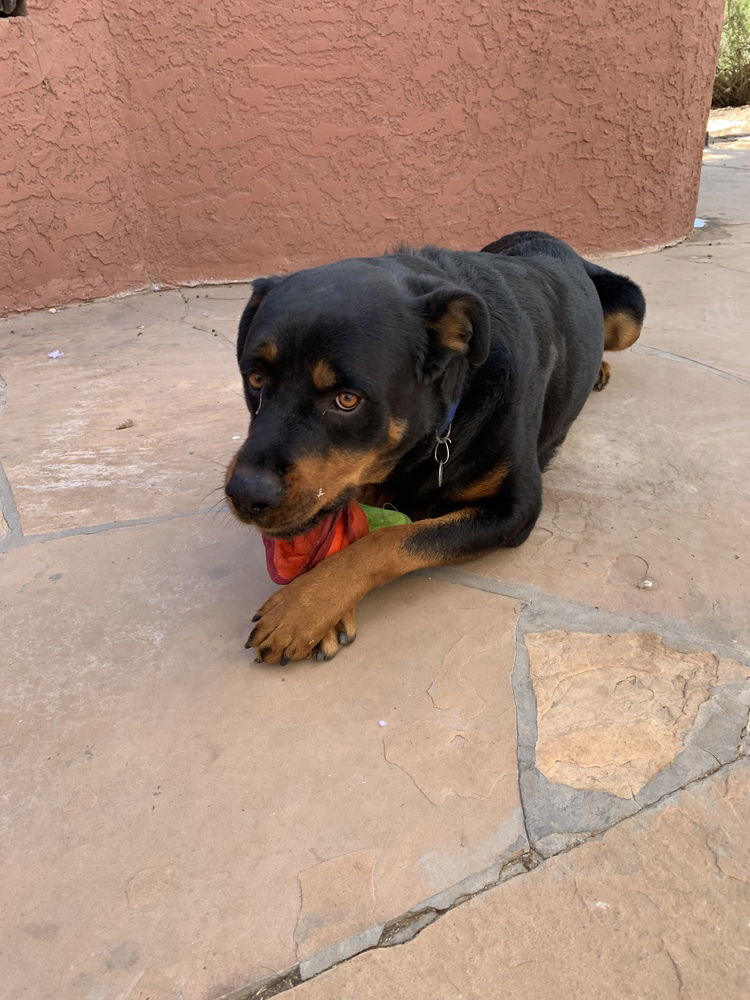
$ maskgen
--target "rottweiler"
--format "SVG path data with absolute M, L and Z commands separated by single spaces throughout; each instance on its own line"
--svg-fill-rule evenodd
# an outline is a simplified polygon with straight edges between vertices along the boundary
M 542 508 L 542 475 L 592 389 L 602 390 L 611 374 L 601 352 L 626 349 L 639 337 L 646 303 L 636 283 L 582 258 L 562 240 L 541 232 L 515 232 L 475 252 L 402 247 L 384 256 L 345 260 L 281 276 L 257 279 L 240 321 L 236 352 L 250 416 L 249 434 L 228 467 L 224 488 L 233 513 L 268 536 L 284 539 L 302 535 L 353 499 L 379 506 L 391 505 L 414 522 L 384 527 L 361 538 L 271 595 L 256 615 L 248 643 L 263 663 L 284 663 L 309 657 L 328 660 L 355 637 L 355 605 L 373 588 L 413 570 L 458 562 L 496 548 L 519 546 L 530 534 Z

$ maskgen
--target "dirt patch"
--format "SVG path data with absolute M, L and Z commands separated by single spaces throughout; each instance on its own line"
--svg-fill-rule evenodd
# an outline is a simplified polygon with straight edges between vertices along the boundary
M 710 114 L 707 129 L 709 136 L 709 146 L 720 148 L 750 148 L 750 104 L 739 107 L 731 107 L 712 110 Z

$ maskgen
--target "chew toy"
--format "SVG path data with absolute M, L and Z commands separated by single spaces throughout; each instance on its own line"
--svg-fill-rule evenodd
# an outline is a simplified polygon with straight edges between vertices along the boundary
M 298 576 L 310 570 L 322 560 L 343 549 L 370 532 L 389 525 L 408 523 L 412 519 L 397 511 L 365 506 L 350 500 L 349 505 L 330 515 L 320 524 L 305 534 L 287 541 L 264 537 L 267 569 L 272 580 L 278 584 L 285 585 Z

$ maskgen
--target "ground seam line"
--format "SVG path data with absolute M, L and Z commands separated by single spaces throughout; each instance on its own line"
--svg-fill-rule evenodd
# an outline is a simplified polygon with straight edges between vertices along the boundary
M 155 517 L 134 519 L 84 526 L 78 526 L 39 534 L 25 535 L 20 531 L 20 517 L 18 524 L 18 534 L 7 537 L 0 545 L 0 554 L 15 548 L 72 537 L 101 534 L 120 529 L 162 523 L 174 520 L 223 512 L 221 508 L 207 508 L 185 512 L 169 514 Z M 4 474 L 0 465 L 0 497 L 4 496 L 3 485 Z
M 665 359 L 674 361 L 696 367 L 709 373 L 738 383 L 745 386 L 750 386 L 750 380 L 711 365 L 655 347 L 644 344 L 638 344 L 633 349 L 638 353 L 644 353 Z
M 616 820 L 609 826 L 589 833 L 581 840 L 546 856 L 541 855 L 530 846 L 520 857 L 501 862 L 497 880 L 466 896 L 459 896 L 453 904 L 437 911 L 435 919 L 423 927 L 418 928 L 413 936 L 394 944 L 380 943 L 387 930 L 408 916 L 416 919 L 428 907 L 428 901 L 416 905 L 405 914 L 385 922 L 385 927 L 377 944 L 365 948 L 324 968 L 303 980 L 300 973 L 300 962 L 276 976 L 224 995 L 217 1000 L 267 1000 L 314 979 L 367 953 L 387 947 L 399 947 L 410 943 L 427 927 L 451 911 L 515 878 L 524 876 L 544 866 L 546 862 L 573 852 L 588 843 L 601 838 L 619 825 L 658 808 L 672 796 L 677 796 L 694 784 L 707 780 L 725 769 L 747 760 L 744 754 L 739 753 L 735 758 L 690 779 L 677 788 L 665 793 L 653 802 L 644 805 L 635 812 Z M 503 871 L 520 865 L 521 869 L 511 872 L 503 879 Z
M 0 463 L 0 508 L 2 512 L 2 516 L 8 527 L 8 536 L 0 542 L 0 552 L 5 547 L 13 547 L 21 542 L 23 538 L 20 516 L 11 485 L 2 463 Z

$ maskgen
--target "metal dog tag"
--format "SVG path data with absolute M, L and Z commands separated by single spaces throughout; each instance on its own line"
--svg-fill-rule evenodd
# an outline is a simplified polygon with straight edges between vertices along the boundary
M 436 444 L 434 452 L 434 458 L 438 465 L 438 481 L 439 487 L 442 487 L 443 481 L 443 468 L 450 458 L 451 432 L 452 424 L 451 423 L 441 437 L 436 434 Z

